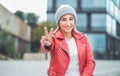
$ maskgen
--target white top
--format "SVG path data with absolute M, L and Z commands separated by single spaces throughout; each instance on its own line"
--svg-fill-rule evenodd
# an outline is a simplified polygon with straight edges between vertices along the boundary
M 73 37 L 71 40 L 66 40 L 68 46 L 70 59 L 70 62 L 65 76 L 80 76 L 79 64 L 78 57 L 78 53 L 76 43 Z

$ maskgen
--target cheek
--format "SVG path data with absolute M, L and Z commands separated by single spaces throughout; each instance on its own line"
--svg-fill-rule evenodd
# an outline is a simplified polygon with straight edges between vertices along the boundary
M 73 23 L 73 27 L 77 26 L 75 25 L 77 24 Z
M 62 29 L 66 28 L 63 26 L 65 25 L 63 25 L 58 26 Z
M 63 28 L 64 27 L 64 23 L 59 23 L 60 28 Z

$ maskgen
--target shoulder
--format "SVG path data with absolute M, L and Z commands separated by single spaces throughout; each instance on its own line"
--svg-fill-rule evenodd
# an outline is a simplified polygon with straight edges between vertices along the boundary
M 80 32 L 78 31 L 73 33 L 76 34 L 74 36 L 80 40 L 85 43 L 89 42 L 88 41 L 87 35 L 83 32 Z
M 80 39 L 86 36 L 85 33 L 79 31 L 75 31 L 71 34 L 75 35 L 73 36 Z
M 55 32 L 54 32 L 52 36 L 57 39 L 64 39 L 64 36 L 60 30 L 59 30 Z

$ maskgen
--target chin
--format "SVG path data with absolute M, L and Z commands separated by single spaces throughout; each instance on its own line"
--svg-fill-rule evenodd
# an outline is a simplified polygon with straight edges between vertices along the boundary
M 69 33 L 73 32 L 71 31 L 73 30 L 67 30 L 64 32 Z

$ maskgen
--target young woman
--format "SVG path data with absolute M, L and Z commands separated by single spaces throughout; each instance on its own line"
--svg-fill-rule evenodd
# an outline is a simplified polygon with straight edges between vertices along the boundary
M 93 76 L 93 71 L 95 67 L 95 63 L 93 55 L 88 40 L 85 35 L 84 33 L 80 32 L 77 31 L 75 27 L 76 27 L 76 20 L 77 22 L 76 12 L 71 6 L 67 5 L 61 5 L 57 10 L 55 16 L 55 17 L 57 28 L 53 33 L 53 28 L 51 28 L 50 32 L 47 31 L 47 27 L 44 27 L 45 36 L 42 36 L 41 41 L 41 47 L 40 52 L 50 52 L 51 56 L 50 66 L 48 70 L 48 76 Z

